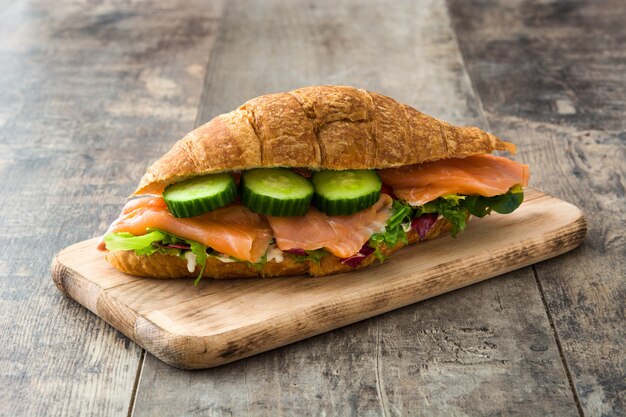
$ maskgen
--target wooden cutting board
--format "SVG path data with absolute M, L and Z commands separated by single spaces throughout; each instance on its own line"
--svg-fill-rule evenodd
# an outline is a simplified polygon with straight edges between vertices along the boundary
M 191 369 L 214 367 L 316 335 L 351 323 L 456 289 L 556 256 L 575 248 L 585 236 L 586 226 L 583 214 L 574 205 L 530 189 L 521 207 L 511 215 L 492 215 L 482 219 L 473 219 L 466 231 L 456 238 L 442 237 L 405 248 L 381 265 L 350 273 L 320 278 L 302 277 L 224 280 L 203 280 L 197 288 L 193 286 L 192 279 L 162 280 L 133 277 L 117 271 L 105 261 L 102 253 L 96 250 L 97 238 L 81 242 L 60 251 L 52 263 L 52 277 L 59 289 L 99 316 L 161 360 L 176 367 Z

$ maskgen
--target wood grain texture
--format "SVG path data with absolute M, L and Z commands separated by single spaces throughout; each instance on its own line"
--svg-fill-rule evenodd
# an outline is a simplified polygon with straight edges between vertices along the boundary
M 349 415 L 460 415 L 464 414 L 553 415 L 577 415 L 576 408 L 531 268 L 526 268 L 502 279 L 495 280 L 437 298 L 437 303 L 419 304 L 281 349 L 222 368 L 184 375 L 148 355 L 137 392 L 135 415 L 208 415 L 303 415 L 312 414 Z M 229 1 L 214 51 L 208 65 L 203 94 L 196 122 L 196 126 L 254 96 L 303 86 L 334 83 L 355 85 L 382 93 L 455 124 L 484 125 L 461 58 L 444 4 L 437 1 L 396 1 L 393 8 L 385 1 L 368 2 L 367 8 L 359 1 L 330 2 Z M 461 328 L 487 329 L 485 338 L 470 336 Z M 458 353 L 439 361 L 442 349 Z M 409 332 L 391 331 L 400 322 Z M 374 334 L 381 343 L 371 343 Z M 493 348 L 483 350 L 485 341 Z M 464 310 L 456 308 L 463 301 Z M 482 354 L 481 359 L 467 359 Z M 382 350 L 392 342 L 394 347 Z
M 588 213 L 590 231 L 585 243 L 575 255 L 536 265 L 535 270 L 584 414 L 591 416 L 626 415 L 626 316 L 624 306 L 626 298 L 626 254 L 623 227 L 626 222 L 625 186 L 626 170 L 625 117 L 626 107 L 626 5 L 623 1 L 587 2 L 552 1 L 532 4 L 522 1 L 467 2 L 454 0 L 449 2 L 455 27 L 478 93 L 482 99 L 489 123 L 495 133 L 520 145 L 520 158 L 534 167 L 532 184 L 575 203 Z
M 443 237 L 401 250 L 382 265 L 335 276 L 308 279 L 304 277 L 255 279 L 243 279 L 230 282 L 219 280 L 205 280 L 197 287 L 192 285 L 193 278 L 168 281 L 129 276 L 107 265 L 102 253 L 96 249 L 98 239 L 91 239 L 66 248 L 55 257 L 52 269 L 53 278 L 59 289 L 101 317 L 163 361 L 180 368 L 194 369 L 212 367 L 253 355 L 471 284 L 563 253 L 576 247 L 584 237 L 586 228 L 582 213 L 572 205 L 531 190 L 523 206 L 511 215 L 494 215 L 473 221 L 471 229 L 460 238 Z
M 220 12 L 220 3 L 186 2 L 185 11 L 167 1 L 147 2 L 12 1 L 0 4 L 0 235 L 0 363 L 0 416 L 67 416 L 88 415 L 127 416 L 142 350 L 78 305 L 60 294 L 48 277 L 51 257 L 70 241 L 78 241 L 101 233 L 119 210 L 121 201 L 130 193 L 150 160 L 163 152 L 159 139 L 179 136 L 192 128 L 205 63 Z

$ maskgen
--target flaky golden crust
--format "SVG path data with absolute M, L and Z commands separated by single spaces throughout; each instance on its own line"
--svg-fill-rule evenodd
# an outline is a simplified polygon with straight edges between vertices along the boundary
M 250 100 L 234 111 L 220 115 L 186 135 L 148 169 L 134 194 L 160 194 L 167 185 L 192 176 L 218 172 L 277 166 L 316 169 L 381 169 L 447 158 L 489 153 L 495 150 L 515 150 L 514 146 L 476 127 L 456 127 L 427 115 L 385 96 L 352 87 L 338 86 L 314 86 L 283 93 L 265 95 Z
M 370 255 L 356 268 L 341 263 L 339 258 L 330 253 L 322 258 L 319 264 L 310 261 L 298 262 L 291 256 L 285 256 L 283 262 L 277 263 L 273 261 L 267 262 L 263 268 L 257 269 L 242 262 L 225 263 L 213 258 L 209 257 L 202 277 L 221 279 L 253 277 L 272 277 L 296 275 L 303 275 L 322 276 L 352 271 L 366 267 L 375 262 L 377 257 Z M 138 256 L 132 251 L 108 251 L 105 258 L 114 266 L 121 271 L 133 275 L 164 279 L 191 277 L 197 277 L 200 271 L 198 266 L 194 272 L 188 272 L 186 261 L 178 257 L 157 253 L 150 256 Z M 445 219 L 440 218 L 424 237 L 428 240 L 437 237 L 442 232 L 450 229 L 450 225 Z M 387 256 L 406 246 L 406 244 L 400 243 L 393 248 L 383 247 L 382 252 Z M 409 245 L 421 241 L 415 230 L 408 233 Z

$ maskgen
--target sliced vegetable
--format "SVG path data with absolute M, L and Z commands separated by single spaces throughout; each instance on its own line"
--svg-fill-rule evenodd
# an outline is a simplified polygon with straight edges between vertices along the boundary
M 243 174 L 241 183 L 242 193 L 242 202 L 253 212 L 274 216 L 302 216 L 308 211 L 314 191 L 313 186 L 309 180 L 288 169 L 280 168 L 271 168 L 267 169 L 256 169 L 248 171 Z
M 237 186 L 231 174 L 222 173 L 224 174 L 213 174 L 197 177 L 168 186 L 163 193 L 163 197 L 167 205 L 170 212 L 177 218 L 185 218 L 197 216 L 217 209 L 226 205 L 234 201 L 237 195 Z
M 338 171 L 327 170 L 314 173 L 311 179 L 315 188 L 315 194 L 313 198 L 314 205 L 321 211 L 329 215 L 350 215 L 369 207 L 376 203 L 380 197 L 382 184 L 379 176 L 377 172 L 373 170 L 352 170 Z

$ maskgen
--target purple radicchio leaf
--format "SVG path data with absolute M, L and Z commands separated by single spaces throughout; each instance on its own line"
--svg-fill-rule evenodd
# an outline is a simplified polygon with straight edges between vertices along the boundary
M 434 213 L 429 213 L 427 214 L 423 214 L 420 216 L 413 219 L 411 223 L 411 228 L 416 230 L 421 240 L 425 238 L 427 234 L 437 221 L 438 214 Z
M 294 255 L 303 256 L 307 256 L 307 254 L 305 250 L 300 248 L 295 248 L 291 249 L 285 250 L 283 252 L 289 253 Z

